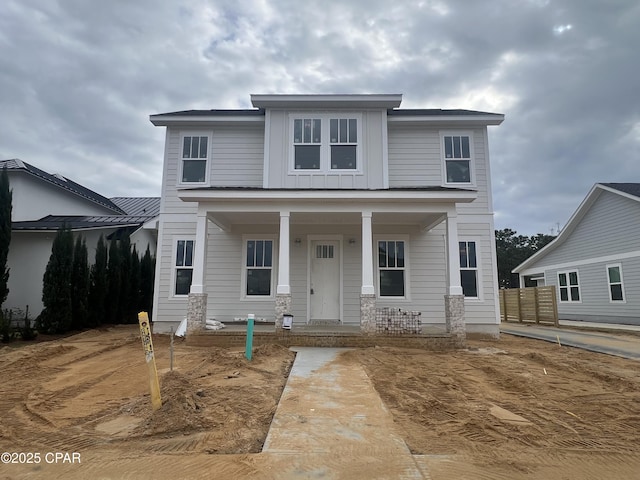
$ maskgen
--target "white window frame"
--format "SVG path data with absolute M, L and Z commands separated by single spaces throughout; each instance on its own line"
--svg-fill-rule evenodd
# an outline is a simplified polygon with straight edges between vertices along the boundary
M 476 282 L 477 296 L 464 296 L 466 302 L 467 300 L 474 301 L 482 301 L 483 297 L 482 295 L 483 287 L 481 280 L 482 279 L 481 258 L 481 249 L 480 240 L 477 238 L 469 238 L 459 237 L 458 243 L 474 243 L 475 247 L 475 259 L 476 267 L 464 267 L 460 264 L 460 277 L 462 277 L 462 273 L 463 270 L 470 271 L 472 270 L 476 272 Z M 460 254 L 458 246 L 457 254 Z M 461 287 L 462 285 L 462 278 L 461 279 Z
M 205 186 L 209 184 L 209 174 L 211 166 L 212 148 L 212 136 L 210 132 L 206 131 L 186 131 L 181 133 L 180 138 L 178 157 L 179 162 L 177 184 L 180 186 L 190 186 L 201 185 Z M 185 160 L 190 160 L 189 158 L 184 158 L 183 155 L 184 142 L 187 137 L 207 137 L 207 149 L 205 161 L 205 178 L 203 182 L 189 182 L 183 181 L 184 163 Z M 199 158 L 191 160 L 203 160 Z
M 362 124 L 362 114 L 353 112 L 316 113 L 310 112 L 301 112 L 289 114 L 289 154 L 288 171 L 289 175 L 300 175 L 304 176 L 315 175 L 363 175 L 363 147 Z M 320 161 L 318 169 L 295 169 L 295 145 L 303 145 L 299 143 L 294 143 L 294 124 L 295 120 L 304 120 L 307 119 L 319 119 L 321 124 Z M 340 143 L 332 143 L 330 136 L 330 120 L 355 119 L 357 122 L 356 165 L 356 169 L 333 169 L 331 163 L 331 145 L 341 145 Z M 352 145 L 354 143 L 343 143 L 342 145 Z M 318 145 L 315 143 L 311 143 L 307 145 Z
M 622 267 L 621 263 L 616 263 L 612 264 L 607 264 L 605 268 L 605 273 L 607 282 L 607 286 L 609 294 L 609 299 L 610 303 L 619 304 L 626 303 L 626 298 L 624 284 L 623 276 Z M 611 287 L 614 285 L 620 285 L 622 294 L 622 300 L 614 300 L 612 294 Z M 611 282 L 609 274 L 609 268 L 618 268 L 620 278 L 620 282 Z
M 179 240 L 187 242 L 189 241 L 193 242 L 192 264 L 190 267 L 193 273 L 194 265 L 196 261 L 195 254 L 195 236 L 183 235 L 172 237 L 171 276 L 171 282 L 169 294 L 169 298 L 183 299 L 188 297 L 188 294 L 176 294 L 177 269 L 185 269 L 185 266 L 180 266 L 176 265 L 177 261 L 177 249 Z M 192 277 L 192 283 L 193 281 L 193 275 Z
M 572 269 L 568 270 L 558 271 L 557 274 L 558 299 L 559 303 L 582 303 L 582 294 L 580 286 L 579 272 L 578 269 Z M 577 287 L 579 299 L 577 300 L 572 300 L 571 295 L 571 287 Z M 570 274 L 575 272 L 576 278 L 578 283 L 575 285 L 570 284 Z M 567 286 L 561 286 L 560 277 L 562 274 L 566 275 L 567 281 Z M 567 300 L 562 300 L 561 289 L 566 287 L 567 291 Z
M 375 282 L 376 296 L 378 300 L 383 301 L 405 300 L 409 301 L 411 300 L 410 277 L 410 254 L 409 235 L 377 235 L 373 237 L 374 242 L 374 246 L 373 250 L 375 270 Z M 378 251 L 378 243 L 382 241 L 404 242 L 404 268 L 401 269 L 404 271 L 404 296 L 382 296 L 380 286 L 380 265 Z M 390 269 L 387 267 L 383 267 L 383 269 Z M 400 269 L 397 267 L 394 269 Z
M 278 239 L 277 235 L 249 234 L 242 235 L 241 279 L 240 292 L 240 299 L 244 301 L 260 301 L 274 299 L 277 285 L 277 274 L 276 270 L 278 263 Z M 246 263 L 247 255 L 247 243 L 252 240 L 258 241 L 263 240 L 272 241 L 272 261 L 270 283 L 270 295 L 248 295 L 246 291 L 247 283 L 247 270 L 254 267 L 247 267 Z
M 473 131 L 467 130 L 442 130 L 440 134 L 441 164 L 442 186 L 476 186 L 476 170 L 475 166 L 476 160 L 474 148 L 474 138 Z M 451 137 L 449 136 L 464 137 L 469 137 L 469 170 L 470 182 L 449 182 L 447 179 L 447 160 L 466 160 L 466 158 L 457 159 L 453 158 L 449 159 L 446 158 L 445 137 Z

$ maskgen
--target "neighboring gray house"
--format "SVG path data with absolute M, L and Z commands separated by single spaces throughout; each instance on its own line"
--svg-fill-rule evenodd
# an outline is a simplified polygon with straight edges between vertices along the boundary
M 513 270 L 520 275 L 520 284 L 555 285 L 558 290 L 558 311 L 560 319 L 627 324 L 640 324 L 640 183 L 598 183 L 593 187 L 557 238 Z
M 448 304 L 466 313 L 466 331 L 498 335 L 499 314 L 487 126 L 502 124 L 502 114 L 463 110 L 399 109 L 402 95 L 251 95 L 253 110 L 195 110 L 151 115 L 153 125 L 166 127 L 154 309 L 154 331 L 168 331 L 187 315 L 196 324 L 209 317 L 225 322 L 251 314 L 277 322 L 285 312 L 294 315 L 294 324 L 320 323 L 360 325 L 375 307 L 394 307 L 421 312 L 424 324 L 445 326 Z
M 129 234 L 131 241 L 142 255 L 148 246 L 154 255 L 157 239 L 157 221 L 160 199 L 156 197 L 132 198 L 124 197 L 109 199 L 58 174 L 50 174 L 18 159 L 0 160 L 0 169 L 7 167 L 12 195 L 12 235 L 8 257 L 9 277 L 9 295 L 2 308 L 24 310 L 28 305 L 31 318 L 35 318 L 42 310 L 42 280 L 51 252 L 52 243 L 58 229 L 65 225 L 69 226 L 75 235 L 81 235 L 86 239 L 90 263 L 94 260 L 96 244 L 101 234 L 108 239 L 115 235 Z

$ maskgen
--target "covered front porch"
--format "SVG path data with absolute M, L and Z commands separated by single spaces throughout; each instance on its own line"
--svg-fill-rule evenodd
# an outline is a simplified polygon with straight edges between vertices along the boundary
M 387 332 L 380 328 L 381 308 L 403 310 L 409 316 L 419 313 L 442 319 L 439 331 L 463 343 L 465 338 L 464 301 L 461 284 L 456 203 L 471 202 L 477 193 L 460 189 L 328 190 L 207 189 L 181 191 L 180 198 L 185 201 L 198 202 L 198 208 L 192 280 L 188 298 L 188 332 L 202 331 L 212 311 L 217 320 L 226 321 L 217 305 L 216 287 L 220 282 L 208 261 L 216 252 L 216 242 L 242 246 L 241 295 L 237 302 L 237 311 L 248 313 L 270 304 L 272 314 L 261 314 L 273 319 L 272 329 L 276 334 L 291 335 L 283 330 L 282 318 L 287 314 L 295 317 L 294 330 L 309 335 L 320 326 L 366 336 L 402 333 L 402 328 Z M 421 328 L 408 333 L 424 335 Z

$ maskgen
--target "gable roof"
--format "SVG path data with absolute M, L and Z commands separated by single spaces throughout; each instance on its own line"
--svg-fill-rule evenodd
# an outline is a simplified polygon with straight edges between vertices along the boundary
M 10 159 L 6 160 L 0 160 L 0 169 L 5 167 L 9 170 L 24 172 L 44 182 L 71 193 L 111 210 L 117 214 L 125 214 L 125 211 L 119 207 L 109 199 L 93 191 L 58 174 L 50 174 L 37 168 L 30 164 L 19 159 Z
M 640 202 L 640 183 L 598 183 L 595 184 L 569 220 L 558 236 L 551 242 L 513 269 L 513 273 L 520 273 L 535 264 L 535 262 L 542 258 L 565 242 L 601 194 L 606 191 Z

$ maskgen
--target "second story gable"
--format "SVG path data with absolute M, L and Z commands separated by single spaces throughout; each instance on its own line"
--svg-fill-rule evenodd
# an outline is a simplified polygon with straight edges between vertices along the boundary
M 153 115 L 149 118 L 154 125 L 167 127 L 163 189 L 163 200 L 179 206 L 178 191 L 184 189 L 235 188 L 280 189 L 356 189 L 377 190 L 399 188 L 460 188 L 478 191 L 477 209 L 491 210 L 487 126 L 501 124 L 505 116 L 500 114 L 463 110 L 420 109 L 416 110 L 399 109 L 403 97 L 398 94 L 348 94 L 344 95 L 251 95 L 253 110 L 194 110 Z

